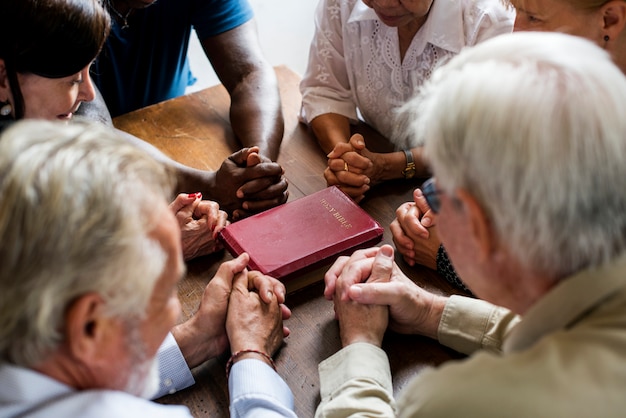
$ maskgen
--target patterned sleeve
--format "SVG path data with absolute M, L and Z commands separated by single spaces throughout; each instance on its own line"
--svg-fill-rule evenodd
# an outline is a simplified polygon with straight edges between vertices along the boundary
M 471 292 L 465 285 L 459 277 L 456 272 L 442 244 L 438 249 L 436 260 L 437 268 L 437 273 L 443 277 L 451 284 L 458 288 L 467 292 L 471 294 Z
M 335 113 L 346 117 L 353 121 L 357 120 L 356 105 L 353 100 L 346 61 L 343 36 L 346 14 L 349 14 L 349 8 L 346 2 L 342 2 L 335 0 L 321 0 L 315 13 L 315 33 L 310 47 L 308 64 L 300 86 L 300 90 L 302 94 L 302 111 L 301 118 L 308 123 L 316 117 L 328 113 Z

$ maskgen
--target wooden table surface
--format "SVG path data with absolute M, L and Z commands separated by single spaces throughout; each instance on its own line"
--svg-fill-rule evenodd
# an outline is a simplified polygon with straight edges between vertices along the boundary
M 228 117 L 230 100 L 225 88 L 221 85 L 144 108 L 115 118 L 115 126 L 148 141 L 179 162 L 201 169 L 216 170 L 227 156 L 242 147 L 234 137 Z M 319 378 L 317 370 L 318 363 L 338 351 L 341 347 L 332 304 L 323 297 L 323 275 L 325 267 L 310 273 L 320 279 L 313 285 L 288 294 L 286 303 L 292 309 L 292 316 L 286 323 L 292 332 L 275 358 L 278 372 L 287 382 L 294 394 L 296 412 L 299 417 L 312 417 L 319 400 Z M 301 99 L 298 87 L 300 76 L 284 66 L 278 66 L 276 72 L 278 77 L 285 121 L 285 133 L 278 162 L 284 167 L 289 184 L 290 201 L 327 187 L 322 172 L 326 165 L 326 158 L 305 125 L 299 123 L 297 117 Z M 193 369 L 196 385 L 160 399 L 162 403 L 187 405 L 195 417 L 227 417 L 229 401 L 227 382 L 224 369 L 228 353 Z M 389 355 L 396 393 L 422 368 L 439 364 L 460 355 L 427 338 L 387 333 L 382 346 Z M 394 244 L 388 227 L 395 216 L 395 210 L 401 203 L 411 200 L 412 190 L 419 185 L 419 181 L 398 180 L 380 185 L 369 191 L 361 206 L 385 228 L 383 243 Z M 215 272 L 220 262 L 231 258 L 228 253 L 224 252 L 189 262 L 187 276 L 178 287 L 183 313 L 181 322 L 189 317 L 197 309 L 205 286 Z M 397 255 L 395 259 L 406 274 L 423 287 L 442 294 L 458 293 L 445 281 L 428 269 L 410 267 Z M 355 129 L 364 132 L 367 138 L 377 135 L 365 126 L 360 126 Z

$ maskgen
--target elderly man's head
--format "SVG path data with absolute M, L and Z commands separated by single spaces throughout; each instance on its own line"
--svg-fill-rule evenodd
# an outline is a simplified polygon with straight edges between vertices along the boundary
M 406 107 L 413 115 L 413 134 L 426 139 L 426 153 L 432 165 L 441 202 L 441 215 L 438 222 L 440 235 L 460 275 L 477 295 L 510 306 L 499 298 L 503 291 L 513 294 L 526 283 L 508 283 L 508 277 L 541 277 L 545 286 L 586 267 L 598 266 L 624 252 L 626 243 L 626 195 L 623 191 L 626 171 L 626 79 L 605 52 L 587 40 L 557 33 L 518 33 L 500 36 L 465 51 L 435 73 L 419 99 Z M 501 279 L 488 281 L 488 274 Z
M 107 128 L 83 124 L 64 125 L 50 122 L 19 122 L 4 133 L 0 141 L 0 314 L 0 351 L 1 361 L 39 370 L 70 386 L 82 389 L 111 388 L 141 394 L 156 350 L 179 316 L 176 286 L 184 270 L 180 248 L 180 231 L 167 203 L 173 188 L 172 176 L 161 165 L 118 138 Z

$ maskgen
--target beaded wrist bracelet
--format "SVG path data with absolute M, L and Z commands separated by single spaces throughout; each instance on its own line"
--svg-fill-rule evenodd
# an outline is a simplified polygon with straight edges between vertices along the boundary
M 255 353 L 260 355 L 267 359 L 271 365 L 276 372 L 276 367 L 274 362 L 270 355 L 264 352 L 258 350 L 252 349 L 243 349 L 232 354 L 228 361 L 226 365 L 226 376 L 228 380 L 230 372 L 232 366 L 235 359 L 242 355 L 246 353 Z

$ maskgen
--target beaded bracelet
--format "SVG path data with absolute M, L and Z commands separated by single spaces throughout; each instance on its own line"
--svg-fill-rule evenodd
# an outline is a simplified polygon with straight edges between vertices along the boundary
M 243 349 L 232 354 L 228 361 L 226 365 L 226 376 L 228 380 L 230 372 L 232 366 L 235 359 L 241 355 L 247 353 L 255 353 L 260 355 L 266 358 L 269 362 L 274 370 L 276 371 L 276 367 L 274 362 L 272 358 L 266 353 L 258 350 L 252 349 Z

